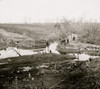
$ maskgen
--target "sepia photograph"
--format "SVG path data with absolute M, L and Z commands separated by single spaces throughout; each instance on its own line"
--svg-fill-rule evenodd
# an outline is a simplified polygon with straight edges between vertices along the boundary
M 100 33 L 100 0 L 0 0 L 0 89 L 100 89 Z

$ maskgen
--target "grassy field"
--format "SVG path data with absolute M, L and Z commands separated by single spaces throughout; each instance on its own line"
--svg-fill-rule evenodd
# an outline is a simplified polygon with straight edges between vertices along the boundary
M 0 44 L 6 44 L 12 46 L 16 46 L 16 45 L 21 48 L 39 48 L 38 44 L 39 45 L 41 46 L 39 47 L 44 47 L 45 45 L 45 41 L 47 40 L 51 41 L 58 40 L 64 38 L 66 39 L 67 36 L 72 33 L 76 33 L 79 36 L 78 41 L 85 42 L 83 43 L 95 44 L 99 44 L 100 38 L 99 39 L 100 31 L 100 27 L 99 23 L 90 23 L 76 22 L 76 23 L 74 22 L 65 20 L 65 22 L 61 23 L 50 23 L 44 24 L 40 23 L 34 24 L 0 24 Z
M 1 36 L 0 40 L 0 44 L 5 44 L 11 46 L 17 46 L 21 48 L 40 48 L 45 47 L 45 41 L 48 40 L 54 40 L 58 39 L 57 34 L 57 29 L 54 28 L 54 24 L 49 24 L 51 25 L 47 24 L 0 24 L 0 36 Z

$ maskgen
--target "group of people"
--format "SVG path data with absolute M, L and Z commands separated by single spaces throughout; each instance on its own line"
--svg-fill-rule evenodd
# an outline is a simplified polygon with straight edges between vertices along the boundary
M 65 38 L 62 38 L 61 40 L 60 38 L 60 44 L 64 46 L 65 46 L 70 43 L 70 39 L 68 37 L 66 41 Z M 50 45 L 51 45 L 49 41 L 46 41 L 46 48 L 45 52 L 48 53 L 52 53 L 52 49 L 50 49 Z M 72 40 L 75 41 L 75 37 L 73 37 Z M 54 44 L 54 46 L 55 46 L 55 45 Z M 54 48 L 54 47 L 53 46 L 53 48 Z

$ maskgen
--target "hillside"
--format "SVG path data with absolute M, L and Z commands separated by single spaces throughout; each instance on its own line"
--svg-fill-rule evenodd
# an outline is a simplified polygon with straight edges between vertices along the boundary
M 100 42 L 100 37 L 99 39 L 100 31 L 100 23 L 89 23 L 77 22 L 73 22 L 65 20 L 67 21 L 60 23 L 50 23 L 44 24 L 40 23 L 36 24 L 0 24 L 0 45 L 1 45 L 0 47 L 2 48 L 2 44 L 8 46 L 16 46 L 20 48 L 41 48 L 45 47 L 46 40 L 51 41 L 60 40 L 58 39 L 63 39 L 67 40 L 68 36 L 72 33 L 74 33 L 78 35 L 78 41 L 83 42 L 81 43 L 98 44 L 99 46 Z
M 0 24 L 0 44 L 4 44 L 8 46 L 8 45 L 11 46 L 17 46 L 23 48 L 37 48 L 39 47 L 37 46 L 44 47 L 45 45 L 45 40 L 47 40 L 49 36 L 53 31 L 53 25 L 50 25 L 52 26 L 37 24 L 39 25 L 24 24 Z M 35 47 L 36 45 L 37 47 Z

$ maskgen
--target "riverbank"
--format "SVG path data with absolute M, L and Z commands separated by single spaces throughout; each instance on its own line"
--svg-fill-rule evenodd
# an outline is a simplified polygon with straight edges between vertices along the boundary
M 55 89 L 58 87 L 60 87 L 60 89 L 65 88 L 65 89 L 68 88 L 73 87 L 72 86 L 77 89 L 77 87 L 85 87 L 83 86 L 87 87 L 83 89 L 91 89 L 92 83 L 97 81 L 93 79 L 90 83 L 90 78 L 93 77 L 93 78 L 97 78 L 99 73 L 99 67 L 100 63 L 99 59 L 95 59 L 89 62 L 90 61 L 72 61 L 76 58 L 75 57 L 67 55 L 61 55 L 49 53 L 50 54 L 37 54 L 30 56 L 24 56 L 11 58 L 7 58 L 3 60 L 0 60 L 0 63 L 5 63 L 6 61 L 6 64 L 1 64 L 0 67 L 0 88 L 3 89 L 11 89 L 13 86 L 13 89 L 15 89 L 17 85 L 18 89 L 30 89 L 31 85 L 33 88 L 36 87 L 38 88 L 45 87 L 45 89 Z M 84 86 L 83 85 L 81 86 L 78 84 L 84 84 Z M 83 82 L 81 82 L 79 81 L 83 79 Z M 43 86 L 42 84 L 41 82 L 43 82 Z M 95 74 L 96 76 L 93 75 Z M 70 82 L 65 82 L 68 81 Z M 87 84 L 88 83 L 90 84 Z

